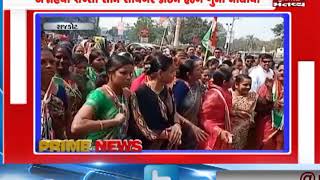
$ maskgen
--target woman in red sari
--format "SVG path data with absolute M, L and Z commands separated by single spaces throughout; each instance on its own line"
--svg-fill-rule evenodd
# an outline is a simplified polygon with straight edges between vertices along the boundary
M 283 100 L 283 96 L 284 88 L 283 90 L 284 75 L 283 70 L 284 68 L 283 63 L 280 63 L 277 68 L 278 72 L 275 80 L 269 80 L 259 89 L 258 94 L 259 94 L 258 113 L 256 118 L 256 122 L 257 126 L 256 127 L 258 147 L 259 149 L 270 150 L 283 150 L 283 108 L 284 104 Z
M 230 116 L 232 104 L 232 97 L 231 93 L 228 89 L 232 86 L 232 75 L 231 70 L 224 67 L 213 73 L 213 81 L 214 85 L 208 90 L 204 96 L 204 101 L 202 105 L 200 116 L 200 123 L 202 127 L 209 135 L 206 141 L 201 143 L 201 149 L 212 150 L 224 150 L 231 149 L 232 138 Z

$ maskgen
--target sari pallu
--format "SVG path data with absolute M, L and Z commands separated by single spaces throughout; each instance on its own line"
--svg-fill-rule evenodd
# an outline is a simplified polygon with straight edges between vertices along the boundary
M 67 138 L 70 139 L 74 139 L 78 138 L 77 136 L 71 133 L 71 125 L 74 117 L 80 108 L 82 103 L 82 97 L 81 93 L 78 89 L 77 85 L 74 81 L 70 80 L 68 82 L 57 75 L 53 77 L 53 83 L 57 86 L 57 90 L 55 93 L 56 96 L 63 101 L 64 106 L 65 110 L 66 131 Z
M 200 109 L 202 102 L 202 98 L 203 92 L 202 90 L 199 82 L 190 87 L 189 86 L 185 81 L 181 80 L 177 80 L 174 87 L 174 92 L 176 103 L 177 112 L 189 121 L 194 124 L 194 125 L 199 126 L 199 115 Z M 179 147 L 179 149 L 196 149 L 198 145 L 196 141 L 195 135 L 192 130 L 190 126 L 185 125 L 183 126 L 182 127 L 182 143 Z
M 174 123 L 175 109 L 172 94 L 168 88 L 166 87 L 162 90 L 160 94 L 157 94 L 149 88 L 146 84 L 142 84 L 139 88 L 132 96 L 131 101 L 131 110 L 133 115 L 130 120 L 129 127 L 129 134 L 131 138 L 135 139 L 139 139 L 142 141 L 144 149 L 152 149 L 156 150 L 163 149 L 163 150 L 170 149 L 175 149 L 176 147 L 169 145 L 169 141 L 165 139 L 158 139 L 161 132 L 172 126 Z
M 86 139 L 91 139 L 94 146 L 94 142 L 99 139 L 125 139 L 127 136 L 129 114 L 129 110 L 128 98 L 130 97 L 125 97 L 124 95 L 119 98 L 110 90 L 104 85 L 102 88 L 98 88 L 90 93 L 85 104 L 92 107 L 94 111 L 94 115 L 93 119 L 98 120 L 102 120 L 111 119 L 115 117 L 119 112 L 125 113 L 126 120 L 120 125 L 106 129 L 102 131 L 94 132 L 88 134 Z
M 272 127 L 272 112 L 274 104 L 272 98 L 272 93 L 270 90 L 269 91 L 265 85 L 263 85 L 259 88 L 258 92 L 259 98 L 258 97 L 257 109 L 256 107 L 257 114 L 255 118 L 256 128 L 255 133 L 256 131 L 256 149 L 261 149 L 272 150 L 274 149 L 274 145 L 272 140 L 274 135 L 274 131 Z
M 66 128 L 65 113 L 65 109 L 62 101 L 51 92 L 56 88 L 54 85 L 52 79 L 51 82 L 46 92 L 41 91 L 41 98 L 42 96 L 41 105 L 41 139 L 66 139 Z
M 221 140 L 220 133 L 224 130 L 231 132 L 230 110 L 232 106 L 232 98 L 230 92 L 219 87 L 214 85 L 211 89 L 207 91 L 203 98 L 203 103 L 201 108 L 200 117 L 200 123 L 202 127 L 209 135 L 206 141 L 201 143 L 200 146 L 201 149 L 210 150 L 223 150 L 232 149 L 231 145 Z
M 147 75 L 144 73 L 142 73 L 142 74 L 133 80 L 131 84 L 130 90 L 133 92 L 134 92 L 139 89 L 140 85 L 141 87 L 146 81 L 147 83 Z
M 265 136 L 263 140 L 264 145 L 262 149 L 269 149 L 282 150 L 284 141 L 283 132 L 284 120 L 283 107 L 274 107 L 271 113 L 271 118 L 272 122 L 270 127 L 270 123 L 268 123 L 268 127 L 267 125 L 265 131 Z M 282 102 L 283 104 L 283 97 L 284 99 L 283 92 L 283 86 L 279 81 L 275 81 L 272 91 L 272 94 L 273 102 Z

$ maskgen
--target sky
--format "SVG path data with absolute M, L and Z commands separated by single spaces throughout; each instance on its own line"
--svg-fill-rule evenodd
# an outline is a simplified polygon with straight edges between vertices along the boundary
M 234 38 L 238 38 L 245 37 L 248 35 L 253 35 L 261 40 L 265 40 L 266 41 L 270 40 L 274 38 L 274 35 L 271 29 L 277 24 L 283 22 L 283 19 L 279 17 L 243 17 L 236 20 L 234 26 Z M 114 26 L 117 26 L 121 19 L 120 17 L 101 17 L 100 20 L 100 27 L 109 29 Z M 218 16 L 218 22 L 222 23 L 224 25 L 225 29 L 228 29 L 226 24 L 232 22 L 232 18 L 230 17 L 223 17 L 219 18 Z M 126 24 L 132 25 L 136 22 L 137 18 L 135 17 L 123 17 L 123 22 Z M 156 21 L 159 21 L 159 17 L 152 18 Z M 206 17 L 206 19 L 210 20 L 211 18 Z

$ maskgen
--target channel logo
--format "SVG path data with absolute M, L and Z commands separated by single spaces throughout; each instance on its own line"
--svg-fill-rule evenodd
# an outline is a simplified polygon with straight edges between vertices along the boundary
M 276 7 L 305 7 L 305 0 L 273 0 L 273 6 Z
M 174 165 L 146 165 L 144 169 L 144 180 L 178 180 L 179 178 L 179 176 L 178 167 Z

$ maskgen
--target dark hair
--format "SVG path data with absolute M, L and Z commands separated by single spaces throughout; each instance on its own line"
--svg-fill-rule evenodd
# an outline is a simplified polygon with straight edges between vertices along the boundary
M 74 54 L 72 60 L 73 58 L 73 64 L 76 65 L 83 63 L 88 63 L 88 61 L 86 57 L 84 55 L 80 54 Z
M 188 49 L 192 47 L 194 48 L 194 46 L 193 45 L 189 45 L 188 47 L 187 45 L 186 51 L 190 50 Z
M 273 56 L 269 54 L 263 53 L 265 54 L 260 54 L 259 56 L 259 60 L 262 59 L 269 59 L 273 60 Z
M 222 52 L 222 49 L 218 47 L 214 49 L 214 51 L 218 50 Z
M 284 62 L 282 61 L 280 62 L 279 62 L 276 68 L 279 69 L 281 65 L 284 65 Z
M 66 50 L 67 55 L 69 59 L 71 62 L 72 63 L 73 63 L 72 56 L 72 50 L 71 46 L 68 45 L 70 44 L 65 44 L 61 43 L 60 45 L 60 43 L 54 47 L 53 51 L 53 55 L 55 56 L 58 50 L 58 49 L 62 49 Z
M 125 56 L 114 55 L 107 61 L 106 66 L 106 72 L 103 72 L 98 75 L 96 81 L 96 86 L 97 88 L 102 86 L 103 85 L 108 83 L 108 73 L 113 72 L 117 70 L 123 66 L 128 65 L 132 65 L 134 64 L 132 60 L 132 59 L 129 58 Z
M 205 67 L 207 68 L 211 68 L 209 67 L 212 66 L 214 64 L 218 64 L 219 66 L 219 62 L 220 63 L 218 59 L 214 58 L 209 60 L 205 63 Z
M 170 49 L 170 53 L 172 56 L 173 58 L 177 53 L 178 52 L 174 49 Z
M 101 87 L 105 84 L 107 84 L 108 80 L 107 82 L 107 77 L 108 77 L 106 73 L 104 72 L 102 73 L 100 73 L 97 77 L 95 84 L 97 88 Z
M 216 71 L 212 74 L 213 82 L 215 85 L 222 86 L 223 82 L 225 79 L 225 78 L 224 74 L 220 71 L 218 71 L 220 70 Z
M 246 55 L 245 57 L 245 61 L 246 59 L 250 59 L 254 60 L 254 56 L 250 55 Z
M 133 62 L 134 60 L 133 56 L 131 56 L 133 55 L 127 52 L 121 52 L 116 55 L 121 56 L 123 56 L 129 59 Z
M 72 53 L 72 50 L 74 46 L 72 42 L 68 41 L 59 41 L 58 45 L 61 47 L 66 48 L 68 48 L 66 49 Z
M 191 60 L 187 60 L 187 61 L 179 66 L 179 71 L 178 69 L 177 75 L 176 77 L 184 80 L 188 80 L 188 73 L 191 74 L 195 67 L 195 63 L 196 61 Z
M 235 78 L 235 82 L 236 84 L 240 84 L 242 82 L 246 79 L 250 79 L 251 81 L 251 77 L 247 75 L 243 74 L 239 74 L 241 75 L 237 75 Z
M 71 57 L 72 55 L 72 48 L 71 50 L 69 46 L 61 45 L 60 43 L 56 45 L 53 50 L 54 55 L 57 53 L 58 49 L 63 49 L 67 51 L 65 52 L 69 53 L 67 55 Z
M 219 64 L 220 63 L 218 59 L 214 58 L 212 61 L 213 64 Z
M 224 79 L 222 80 L 229 81 L 232 77 L 232 68 L 228 66 L 224 65 L 225 66 L 220 66 L 218 71 L 219 71 L 224 75 Z
M 240 58 L 236 58 L 235 60 L 234 58 L 233 65 L 236 65 L 237 62 L 239 62 L 243 63 L 243 60 Z
M 230 68 L 233 64 L 231 60 L 225 60 L 221 63 L 224 64 L 225 64 L 229 66 Z
M 92 64 L 95 59 L 101 56 L 103 56 L 103 52 L 101 50 L 97 49 L 92 49 L 91 53 L 89 55 L 89 64 Z
M 106 66 L 106 70 L 107 74 L 111 72 L 113 72 L 117 70 L 123 66 L 128 65 L 134 65 L 133 61 L 132 59 L 127 57 L 127 56 L 114 55 L 107 61 Z
M 142 53 L 136 52 L 134 53 L 133 54 L 133 60 L 135 65 L 137 65 L 142 61 L 144 60 L 142 55 L 140 54 Z
M 148 75 L 149 75 L 156 72 L 160 70 L 165 71 L 169 69 L 169 68 L 173 63 L 173 62 L 172 58 L 166 56 L 162 54 L 156 54 L 152 56 L 147 56 L 144 62 L 145 73 Z
M 229 81 L 232 77 L 232 69 L 229 67 L 224 66 L 220 66 L 219 69 L 220 70 L 215 71 L 212 76 L 213 80 L 214 80 L 214 84 L 219 85 L 217 86 L 222 86 L 224 80 L 225 81 Z

